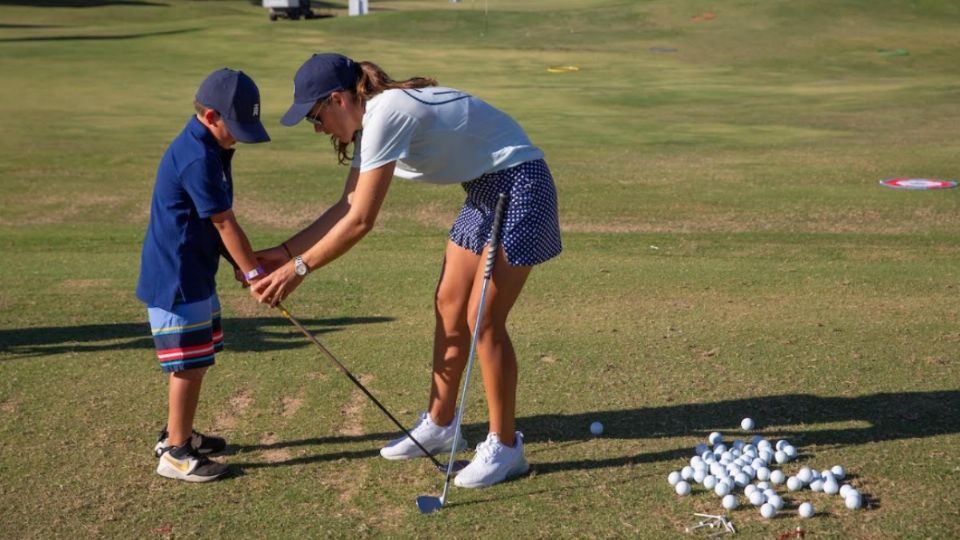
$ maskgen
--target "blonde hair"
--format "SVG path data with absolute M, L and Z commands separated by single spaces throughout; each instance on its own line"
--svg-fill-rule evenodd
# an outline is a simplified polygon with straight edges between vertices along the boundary
M 395 81 L 377 65 L 368 61 L 359 61 L 359 74 L 353 94 L 358 102 L 362 104 L 377 95 L 388 89 L 415 89 L 438 85 L 436 79 L 428 77 L 414 77 L 400 81 Z M 355 142 L 356 134 L 350 144 L 342 142 L 334 136 L 330 137 L 338 157 L 338 163 L 346 165 L 352 161 L 352 154 L 348 154 L 347 149 L 351 143 Z

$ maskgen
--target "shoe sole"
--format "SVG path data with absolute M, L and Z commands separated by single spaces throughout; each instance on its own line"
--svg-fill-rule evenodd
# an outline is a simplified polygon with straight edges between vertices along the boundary
M 216 480 L 228 475 L 230 471 L 228 469 L 219 475 L 213 476 L 184 475 L 178 472 L 172 471 L 165 469 L 158 468 L 156 471 L 158 475 L 168 478 L 178 480 L 194 483 L 204 483 Z
M 510 473 L 502 480 L 488 484 L 481 483 L 471 484 L 466 484 L 460 483 L 460 478 L 459 476 L 455 479 L 454 484 L 459 487 L 466 488 L 482 488 L 489 487 L 515 479 L 528 473 L 530 469 L 529 463 L 524 458 L 524 464 L 520 470 Z
M 393 461 L 397 461 L 413 459 L 425 457 L 420 449 L 416 447 L 417 453 L 413 455 L 407 455 L 405 454 L 388 456 L 383 454 L 383 449 L 381 449 L 380 455 L 385 459 Z M 467 441 L 461 438 L 459 447 L 457 451 L 460 452 L 468 449 L 469 445 Z M 433 456 L 450 452 L 452 448 L 448 447 L 445 449 L 440 449 L 431 454 Z

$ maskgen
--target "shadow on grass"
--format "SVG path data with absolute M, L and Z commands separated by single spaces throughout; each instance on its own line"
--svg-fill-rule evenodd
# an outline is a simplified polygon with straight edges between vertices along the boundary
M 794 394 L 737 399 L 717 402 L 597 412 L 571 415 L 540 415 L 517 419 L 518 427 L 537 441 L 550 440 L 560 442 L 590 440 L 589 426 L 594 420 L 604 424 L 604 438 L 623 439 L 642 439 L 692 437 L 705 441 L 710 432 L 719 430 L 727 441 L 737 438 L 747 439 L 758 434 L 768 438 L 786 438 L 802 451 L 811 447 L 835 447 L 893 440 L 929 437 L 960 432 L 960 391 L 882 393 L 849 397 L 823 397 L 806 394 Z M 614 467 L 692 457 L 692 446 L 655 452 L 644 452 L 641 444 L 638 452 L 604 459 L 590 459 L 541 463 L 534 466 L 538 475 L 562 471 Z M 744 432 L 738 426 L 745 415 L 763 419 L 763 424 L 777 427 Z M 818 429 L 817 424 L 851 423 L 867 424 L 862 426 Z
M 137 349 L 154 349 L 149 324 L 139 323 L 104 324 L 52 327 L 41 327 L 10 329 L 0 329 L 0 354 L 13 355 L 0 361 L 67 353 L 126 351 Z M 311 346 L 310 342 L 293 326 L 281 317 L 258 317 L 250 318 L 224 319 L 223 324 L 227 350 L 239 352 L 260 352 L 273 351 Z M 351 318 L 305 319 L 300 321 L 311 333 L 318 335 L 338 331 L 341 327 L 388 322 L 394 319 L 387 317 L 355 317 Z
M 722 431 L 727 441 L 759 434 L 769 439 L 787 438 L 803 452 L 799 461 L 803 462 L 811 457 L 810 449 L 864 444 L 891 440 L 923 438 L 960 432 L 960 391 L 921 392 L 882 393 L 852 397 L 822 397 L 805 394 L 795 394 L 738 399 L 707 403 L 593 412 L 569 415 L 541 415 L 517 418 L 517 424 L 531 443 L 551 443 L 527 451 L 532 463 L 531 474 L 542 475 L 566 471 L 621 467 L 644 463 L 685 460 L 694 453 L 691 446 L 651 452 L 644 449 L 644 440 L 693 436 L 703 441 L 711 431 Z M 264 468 L 374 457 L 383 443 L 397 436 L 397 431 L 350 436 L 331 436 L 234 447 L 229 450 L 234 454 L 256 453 L 293 447 L 374 442 L 373 447 L 365 450 L 311 454 L 278 461 L 249 461 L 232 464 L 240 468 Z M 549 461 L 549 455 L 595 438 L 589 433 L 589 424 L 597 420 L 604 424 L 604 439 L 637 440 L 636 451 L 607 458 Z M 740 420 L 748 414 L 764 420 L 764 424 L 778 427 L 744 432 L 739 429 Z M 487 424 L 483 422 L 464 426 L 465 437 L 473 443 L 479 440 L 486 434 Z M 852 423 L 867 424 L 857 427 L 817 429 L 817 424 Z M 880 501 L 864 494 L 866 504 L 872 508 L 879 507 Z
M 192 28 L 188 29 L 184 29 L 156 32 L 139 33 L 135 34 L 107 35 L 72 35 L 50 36 L 34 36 L 14 38 L 0 38 L 0 42 L 34 42 L 57 41 L 101 41 L 124 40 L 137 39 L 149 37 L 181 34 L 193 32 L 200 30 L 200 28 Z

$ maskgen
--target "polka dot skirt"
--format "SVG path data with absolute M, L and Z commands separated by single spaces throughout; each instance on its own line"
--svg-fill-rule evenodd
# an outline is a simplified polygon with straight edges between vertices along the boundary
M 454 243 L 477 254 L 481 254 L 491 235 L 496 203 L 501 192 L 508 195 L 507 206 L 503 220 L 501 235 L 502 245 L 511 266 L 530 266 L 542 263 L 558 255 L 562 250 L 557 207 L 557 197 L 554 183 L 546 163 L 542 159 L 523 163 L 514 167 L 486 174 L 462 184 L 467 194 L 464 205 L 448 236 Z

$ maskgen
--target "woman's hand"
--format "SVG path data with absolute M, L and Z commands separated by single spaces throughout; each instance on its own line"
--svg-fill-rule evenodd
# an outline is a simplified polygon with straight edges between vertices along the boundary
M 293 261 L 289 261 L 262 278 L 255 281 L 251 286 L 251 293 L 259 302 L 268 304 L 273 307 L 290 295 L 299 285 L 302 281 L 303 277 L 296 274 Z

